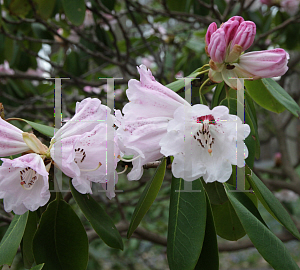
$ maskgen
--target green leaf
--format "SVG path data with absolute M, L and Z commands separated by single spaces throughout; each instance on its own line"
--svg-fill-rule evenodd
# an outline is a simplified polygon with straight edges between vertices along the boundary
M 228 192 L 228 196 L 242 224 L 250 239 L 258 251 L 271 266 L 276 270 L 280 270 L 284 269 L 295 270 L 299 268 L 293 259 L 284 245 L 264 224 L 253 215 L 249 209 L 238 200 L 236 196 L 237 193 Z M 231 189 L 230 187 L 225 184 L 226 189 Z
M 187 1 L 188 0 L 167 0 L 167 3 L 166 1 L 168 8 L 172 11 L 179 11 L 184 12 L 186 7 Z
M 253 138 L 255 141 L 255 158 L 258 159 L 259 159 L 260 155 L 260 142 L 259 138 L 257 121 L 256 112 L 255 108 L 254 103 L 247 91 L 245 91 L 245 107 L 246 107 L 252 122 L 255 131 L 255 135 Z
M 37 11 L 40 16 L 45 20 L 47 20 L 52 15 L 56 2 L 56 0 L 35 0 L 35 1 L 37 5 Z
M 35 266 L 29 270 L 39 270 L 43 269 L 44 263 L 42 264 L 38 264 L 40 265 Z
M 207 208 L 207 215 L 206 222 L 205 235 L 204 239 L 201 253 L 199 259 L 195 268 L 195 270 L 219 270 L 219 258 L 218 247 L 216 231 L 211 206 L 209 201 L 208 196 L 206 196 Z
M 277 220 L 288 230 L 297 238 L 300 239 L 300 235 L 298 230 L 296 226 L 288 213 L 282 205 L 273 194 L 262 182 L 252 171 L 250 175 L 246 174 L 246 176 L 252 187 L 256 195 L 264 206 L 273 217 Z
M 264 108 L 268 110 L 276 113 L 280 113 L 284 111 L 285 107 L 274 97 L 272 95 L 264 83 L 263 80 L 256 80 L 252 81 L 246 80 L 244 82 L 249 94 L 254 101 L 259 105 Z
M 158 193 L 160 189 L 164 178 L 166 167 L 166 158 L 164 158 L 158 168 L 157 168 L 155 173 L 151 180 L 148 182 L 138 202 L 133 214 L 129 227 L 127 234 L 127 238 L 130 238 L 133 233 L 136 229 L 156 198 Z
M 30 212 L 29 210 L 29 213 L 25 231 L 24 234 L 21 244 L 21 249 L 24 265 L 25 268 L 30 268 L 34 262 L 34 258 L 32 246 L 34 235 L 36 231 L 37 227 L 37 217 L 36 212 Z
M 270 78 L 266 78 L 262 79 L 262 81 L 272 96 L 281 104 L 294 115 L 299 118 L 300 116 L 300 108 L 299 106 L 291 96 L 277 83 L 274 80 Z
M 33 241 L 33 250 L 35 259 L 37 264 L 45 263 L 43 270 L 79 270 L 86 269 L 88 261 L 88 239 L 84 228 L 80 220 L 70 205 L 62 200 L 55 200 L 49 204 L 46 210 L 42 215 L 39 226 Z
M 225 98 L 224 83 L 225 82 L 222 82 L 217 85 L 215 90 L 213 94 L 211 109 L 217 106 L 218 106 L 222 99 L 223 100 Z
M 123 242 L 121 237 L 111 218 L 97 202 L 89 195 L 80 193 L 75 189 L 70 180 L 70 186 L 73 197 L 85 216 L 92 226 L 96 232 L 107 245 L 113 248 L 119 249 L 123 250 Z
M 246 139 L 245 138 L 245 143 L 248 149 L 248 158 L 245 160 L 248 166 L 251 168 L 253 167 L 255 156 L 255 149 L 256 143 L 254 139 L 255 135 L 255 129 L 252 121 L 249 115 L 249 113 L 247 107 L 245 109 L 245 121 L 250 127 L 250 133 Z M 225 99 L 219 104 L 225 106 L 229 108 L 230 115 L 231 114 L 236 115 L 237 113 L 237 100 L 232 98 L 228 98 L 230 99 Z
M 71 22 L 73 24 L 76 26 L 80 26 L 83 23 L 85 16 L 86 9 L 85 2 L 84 0 L 62 0 L 62 3 L 64 11 L 67 17 Z
M 194 192 L 184 191 L 185 180 L 173 177 L 172 181 L 169 213 L 168 232 L 167 255 L 170 270 L 193 270 L 196 265 L 201 252 L 202 247 L 205 234 L 206 218 L 206 203 L 205 192 L 200 179 L 195 180 L 187 184 L 193 183 L 192 185 Z
M 223 238 L 232 241 L 236 241 L 246 235 L 246 233 L 237 215 L 232 206 L 230 201 L 228 201 L 221 205 L 211 205 L 212 209 L 215 223 L 216 230 L 218 235 Z
M 11 265 L 16 254 L 25 230 L 27 220 L 28 216 L 28 211 L 22 215 L 15 215 L 10 225 L 0 243 L 0 265 L 6 264 L 10 266 L 12 266 Z
M 167 87 L 175 92 L 178 92 L 179 90 L 184 88 L 185 86 L 185 79 L 178 79 L 178 80 L 171 83 L 165 86 Z M 191 82 L 195 80 L 201 71 L 202 68 L 200 68 L 196 70 L 186 77 L 190 77 L 191 78 Z
M 11 14 L 18 16 L 22 16 L 22 17 L 26 16 L 31 9 L 31 6 L 28 0 L 11 0 L 9 7 L 9 10 Z
M 36 123 L 28 120 L 23 119 L 21 120 L 27 123 L 33 128 L 43 134 L 49 137 L 53 137 L 54 135 L 54 127 L 52 127 L 41 124 Z
M 116 1 L 117 0 L 101 0 L 102 4 L 107 8 L 112 11 L 114 8 Z
M 224 187 L 222 183 L 216 181 L 211 183 L 205 183 L 203 180 L 202 183 L 208 195 L 209 199 L 212 204 L 217 204 L 215 205 L 226 203 L 224 202 L 228 201 L 228 198 L 225 191 Z

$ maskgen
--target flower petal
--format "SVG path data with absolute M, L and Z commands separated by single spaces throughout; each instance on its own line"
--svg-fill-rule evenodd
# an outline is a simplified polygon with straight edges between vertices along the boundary
M 0 117 L 0 155 L 3 157 L 9 156 L 22 153 L 23 152 L 30 150 L 30 149 L 24 141 L 22 135 L 23 131 L 12 125 L 4 120 Z
M 48 172 L 47 172 L 42 158 L 36 154 L 28 154 L 12 160 L 2 158 L 3 163 L 0 169 L 0 198 L 4 198 L 4 205 L 5 211 L 10 212 L 14 210 L 15 214 L 22 215 L 28 210 L 33 211 L 46 204 L 50 198 L 48 178 Z
M 279 48 L 275 49 L 263 51 L 259 51 L 251 52 L 241 55 L 239 63 L 240 68 L 252 74 L 261 78 L 268 78 L 272 77 L 281 76 L 286 73 L 288 69 L 287 65 L 289 57 L 288 53 L 284 50 Z

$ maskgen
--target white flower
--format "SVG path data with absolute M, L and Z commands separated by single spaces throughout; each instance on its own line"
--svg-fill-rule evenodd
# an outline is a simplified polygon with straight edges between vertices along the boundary
M 237 141 L 241 141 L 250 134 L 250 127 L 246 124 L 242 124 L 242 122 L 236 115 L 230 115 L 227 107 L 223 106 L 218 106 L 210 110 L 207 106 L 198 104 L 193 106 L 183 106 L 178 108 L 174 114 L 174 119 L 169 122 L 168 127 L 168 132 L 163 138 L 160 143 L 161 149 L 161 153 L 167 156 L 174 156 L 172 167 L 172 171 L 175 177 L 190 181 L 194 180 L 202 176 L 206 183 L 215 181 L 224 182 L 230 178 L 232 171 L 231 165 L 244 166 L 244 160 L 237 160 Z M 247 148 L 244 144 L 244 158 L 247 158 L 248 154 Z
M 130 102 L 125 105 L 123 109 L 124 117 L 121 115 L 120 111 L 116 111 L 116 116 L 117 120 L 116 124 L 118 127 L 117 134 L 119 139 L 118 144 L 122 153 L 126 155 L 134 155 L 133 167 L 131 171 L 127 176 L 129 180 L 136 180 L 140 179 L 143 173 L 142 165 L 154 161 L 163 157 L 160 151 L 159 141 L 167 133 L 167 124 L 173 117 L 174 112 L 178 107 L 183 105 L 190 106 L 186 101 L 173 91 L 156 81 L 151 72 L 146 66 L 142 65 L 138 69 L 140 76 L 140 81 L 132 79 L 128 84 L 127 96 Z
M 48 173 L 41 157 L 37 154 L 31 153 L 12 160 L 4 158 L 0 159 L 4 162 L 0 168 L 0 198 L 4 198 L 4 208 L 6 212 L 14 211 L 15 214 L 22 215 L 28 210 L 33 211 L 46 204 L 50 198 L 48 179 Z
M 52 140 L 52 146 L 50 152 L 52 158 L 60 169 L 68 176 L 73 178 L 72 182 L 75 188 L 81 193 L 92 193 L 91 186 L 92 181 L 101 183 L 112 182 L 116 183 L 118 179 L 115 170 L 118 160 L 119 152 L 119 148 L 114 142 L 114 138 L 113 117 L 110 113 L 110 109 L 106 106 L 102 105 L 100 99 L 94 99 L 88 98 L 77 104 L 75 116 L 65 124 L 55 135 Z M 112 162 L 107 160 L 107 145 L 114 145 L 114 164 L 109 164 Z M 111 190 L 106 195 L 111 198 L 114 194 Z

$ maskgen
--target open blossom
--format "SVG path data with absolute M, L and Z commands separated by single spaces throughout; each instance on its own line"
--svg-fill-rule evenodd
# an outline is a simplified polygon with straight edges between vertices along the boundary
M 192 181 L 202 176 L 206 183 L 215 181 L 224 182 L 230 178 L 232 171 L 232 165 L 236 165 L 240 167 L 244 166 L 244 159 L 237 161 L 237 142 L 241 142 L 250 134 L 250 129 L 248 125 L 243 123 L 236 115 L 230 115 L 228 107 L 222 106 L 218 106 L 210 110 L 207 106 L 198 104 L 193 106 L 182 106 L 177 109 L 174 114 L 174 119 L 169 122 L 167 134 L 163 137 L 160 143 L 161 149 L 161 153 L 167 156 L 174 156 L 172 167 L 173 175 L 178 178 L 182 178 L 187 181 Z M 244 158 L 247 158 L 248 154 L 247 148 L 244 144 Z
M 140 81 L 133 79 L 129 81 L 126 93 L 130 102 L 125 105 L 123 109 L 124 118 L 119 111 L 116 111 L 117 124 L 118 128 L 117 133 L 119 139 L 118 142 L 120 149 L 125 155 L 132 155 L 136 158 L 133 162 L 133 168 L 127 176 L 129 180 L 137 180 L 141 178 L 143 171 L 142 165 L 164 157 L 160 152 L 159 140 L 167 133 L 167 124 L 173 117 L 174 112 L 178 107 L 183 105 L 190 106 L 186 101 L 173 91 L 159 83 L 155 79 L 152 75 L 151 71 L 142 65 L 137 68 L 140 74 Z
M 0 156 L 4 157 L 22 153 L 23 152 L 30 150 L 29 146 L 27 145 L 23 139 L 22 134 L 24 132 L 11 124 L 0 118 Z
M 290 55 L 280 48 L 271 50 L 253 52 L 241 54 L 251 46 L 254 40 L 256 32 L 256 25 L 251 21 L 244 21 L 243 17 L 235 16 L 224 22 L 218 30 L 216 24 L 212 23 L 208 28 L 205 40 L 206 42 L 206 53 L 211 57 L 210 63 L 209 78 L 214 82 L 218 83 L 225 81 L 226 84 L 234 89 L 237 89 L 237 82 L 234 78 L 249 78 L 256 79 L 274 77 L 283 75 L 288 69 L 287 64 Z
M 114 142 L 113 118 L 110 114 L 110 109 L 106 106 L 102 105 L 100 99 L 94 99 L 88 98 L 76 104 L 76 109 L 74 117 L 70 120 L 56 133 L 51 142 L 52 146 L 50 152 L 52 158 L 65 174 L 73 178 L 72 183 L 77 190 L 82 193 L 92 193 L 91 186 L 91 182 L 105 183 L 111 181 L 117 182 L 117 175 L 115 171 L 117 164 L 119 154 L 119 150 L 117 146 Z M 107 144 L 114 144 L 114 148 L 115 152 L 113 164 L 107 164 L 106 156 Z M 115 194 L 112 192 L 107 192 L 110 199 Z M 107 172 L 107 167 L 110 170 Z
M 14 211 L 15 214 L 22 215 L 28 210 L 33 211 L 46 204 L 50 198 L 48 178 L 48 173 L 41 157 L 37 154 L 31 153 L 12 160 L 4 158 L 0 159 L 4 162 L 0 168 L 0 198 L 4 200 L 4 207 L 6 212 Z

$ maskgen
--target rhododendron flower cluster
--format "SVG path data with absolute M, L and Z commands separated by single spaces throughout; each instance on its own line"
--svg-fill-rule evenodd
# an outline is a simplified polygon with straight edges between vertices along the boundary
M 241 16 L 234 16 L 224 23 L 218 29 L 216 23 L 209 24 L 205 39 L 206 45 L 206 52 L 211 59 L 209 63 L 210 67 L 209 76 L 212 81 L 218 83 L 223 81 L 229 86 L 234 89 L 237 89 L 237 82 L 235 78 L 249 78 L 254 79 L 275 77 L 283 75 L 287 70 L 287 62 L 290 56 L 284 50 L 279 48 L 270 50 L 252 52 L 241 54 L 250 47 L 254 40 L 256 32 L 256 25 L 251 21 L 245 21 Z
M 5 211 L 13 211 L 17 214 L 22 214 L 28 210 L 34 211 L 48 202 L 50 196 L 48 176 L 51 166 L 55 166 L 72 179 L 73 186 L 82 194 L 92 193 L 92 183 L 100 183 L 106 191 L 106 195 L 110 199 L 115 196 L 114 190 L 106 187 L 114 187 L 118 180 L 117 165 L 119 160 L 132 162 L 133 167 L 127 175 L 128 180 L 139 180 L 143 173 L 143 165 L 173 155 L 172 172 L 175 177 L 190 181 L 203 177 L 205 182 L 226 182 L 232 174 L 232 164 L 242 168 L 249 152 L 243 141 L 250 133 L 250 127 L 237 116 L 229 114 L 229 109 L 224 106 L 216 106 L 211 110 L 208 106 L 201 104 L 191 105 L 178 94 L 156 81 L 150 70 L 142 64 L 138 69 L 140 80 L 131 79 L 128 83 L 127 96 L 129 101 L 121 111 L 116 109 L 114 117 L 110 109 L 97 98 L 87 98 L 76 104 L 75 115 L 57 131 L 47 147 L 33 134 L 21 130 L 0 118 L 0 153 L 3 163 L 0 168 L 0 198 L 4 199 Z M 210 24 L 205 37 L 206 51 L 210 58 L 209 69 L 201 70 L 202 74 L 208 72 L 210 80 L 216 83 L 224 81 L 229 86 L 236 89 L 236 80 L 229 79 L 239 77 L 256 79 L 283 75 L 287 70 L 288 54 L 282 49 L 244 53 L 254 42 L 256 30 L 255 24 L 236 15 L 217 28 L 215 23 Z M 237 145 L 243 146 L 244 158 L 237 160 Z M 18 154 L 23 154 L 15 159 L 3 158 Z M 93 91 L 86 86 L 85 91 Z

